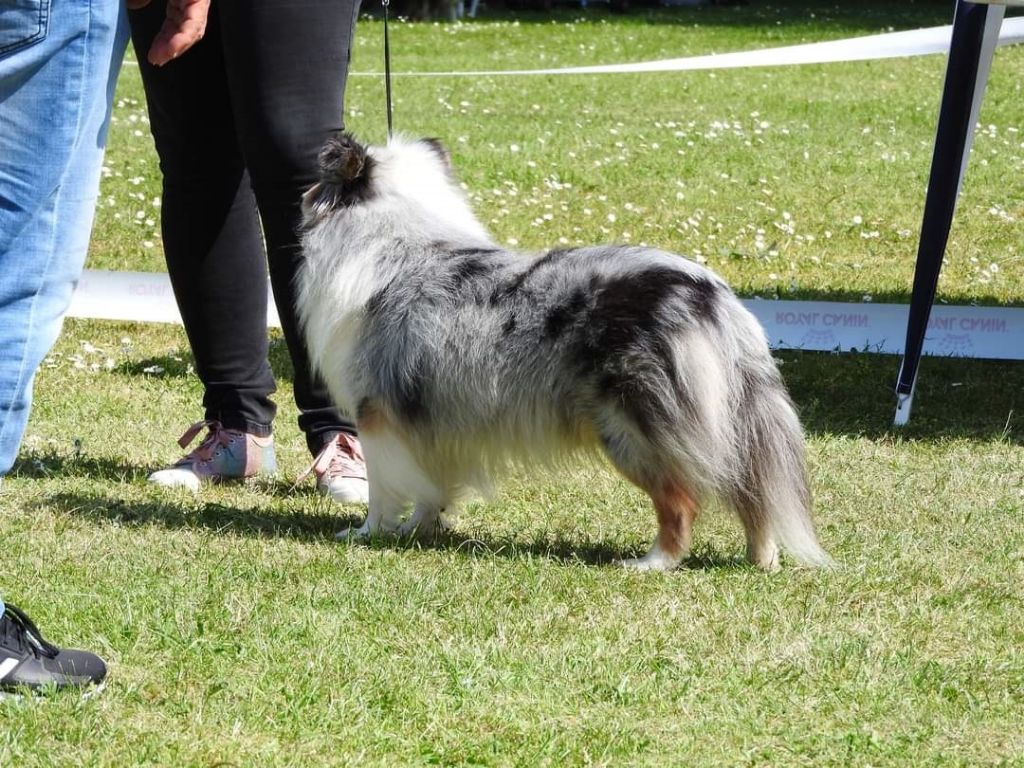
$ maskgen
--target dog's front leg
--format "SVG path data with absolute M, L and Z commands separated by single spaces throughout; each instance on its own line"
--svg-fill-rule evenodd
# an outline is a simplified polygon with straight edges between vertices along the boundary
M 442 515 L 443 510 L 437 505 L 419 502 L 415 505 L 413 513 L 409 517 L 399 528 L 397 532 L 400 537 L 414 537 L 422 539 L 428 539 L 449 529 L 449 525 Z
M 400 532 L 402 514 L 405 508 L 405 502 L 383 483 L 383 478 L 379 468 L 380 462 L 374 462 L 368 451 L 367 469 L 369 488 L 368 514 L 362 525 L 341 530 L 336 535 L 337 540 L 351 540 L 364 541 L 375 536 L 389 536 Z
M 365 539 L 375 535 L 408 535 L 419 530 L 436 529 L 441 511 L 441 504 L 418 504 L 406 524 L 402 525 L 402 516 L 409 502 L 425 495 L 431 498 L 442 498 L 431 479 L 424 473 L 412 449 L 400 431 L 393 427 L 383 408 L 368 399 L 360 407 L 361 412 L 357 424 L 366 460 L 369 489 L 369 513 L 362 526 L 338 533 L 339 538 Z
M 375 536 L 388 536 L 397 534 L 401 535 L 401 516 L 404 505 L 389 500 L 375 503 L 373 487 L 371 483 L 368 515 L 362 524 L 357 527 L 350 527 L 340 530 L 336 535 L 337 540 L 349 540 L 364 541 Z

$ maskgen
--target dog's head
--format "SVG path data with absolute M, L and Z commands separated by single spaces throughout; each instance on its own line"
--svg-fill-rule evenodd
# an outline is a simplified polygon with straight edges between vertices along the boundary
M 438 139 L 411 140 L 396 136 L 385 146 L 364 146 L 349 133 L 340 133 L 327 140 L 319 155 L 320 179 L 302 198 L 303 218 L 308 226 L 331 212 L 370 203 L 375 200 L 403 198 L 426 203 L 452 195 L 454 178 L 449 154 Z

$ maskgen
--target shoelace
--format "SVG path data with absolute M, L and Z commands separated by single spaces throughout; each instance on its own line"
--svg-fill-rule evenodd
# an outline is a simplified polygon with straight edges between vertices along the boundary
M 179 461 L 177 465 L 186 465 L 198 461 L 210 461 L 218 447 L 227 447 L 232 437 L 218 420 L 202 420 L 190 426 L 178 440 L 179 446 L 183 449 L 193 442 L 197 435 L 204 427 L 209 429 L 208 433 L 198 446 Z
M 3 634 L 0 638 L 4 646 L 12 650 L 23 651 L 26 647 L 32 650 L 37 657 L 42 656 L 53 658 L 58 655 L 59 649 L 46 641 L 30 618 L 19 609 L 12 605 L 6 604 L 6 612 L 0 618 L 0 624 L 3 628 Z M 10 642 L 17 642 L 16 646 Z
M 356 461 L 365 464 L 365 460 L 358 441 L 347 433 L 339 433 L 336 437 L 327 443 L 311 464 L 296 480 L 296 485 L 301 482 L 312 473 L 316 473 L 318 477 L 324 476 L 331 478 L 337 476 L 357 476 L 361 475 L 361 469 L 355 465 Z M 346 471 L 355 474 L 345 475 Z

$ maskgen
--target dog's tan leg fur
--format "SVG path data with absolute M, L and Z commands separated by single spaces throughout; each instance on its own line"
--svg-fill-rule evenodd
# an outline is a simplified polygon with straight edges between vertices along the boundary
M 375 401 L 367 399 L 359 405 L 356 421 L 357 423 L 357 430 L 360 434 L 366 431 L 378 431 L 382 429 L 386 426 L 386 420 L 378 404 Z
M 655 507 L 659 528 L 658 533 L 649 553 L 642 558 L 623 560 L 622 565 L 628 568 L 640 570 L 671 570 L 677 567 L 689 553 L 692 539 L 692 527 L 698 513 L 698 503 L 692 494 L 684 487 L 677 483 L 668 483 L 656 492 L 649 492 Z

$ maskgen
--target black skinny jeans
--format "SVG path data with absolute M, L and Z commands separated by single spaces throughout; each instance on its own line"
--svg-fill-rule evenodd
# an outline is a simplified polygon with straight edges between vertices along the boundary
M 140 65 L 153 135 L 163 176 L 162 233 L 169 274 L 204 389 L 205 417 L 260 436 L 269 435 L 277 407 L 270 398 L 276 387 L 267 358 L 267 269 L 294 369 L 294 393 L 309 448 L 315 455 L 330 436 L 355 429 L 332 405 L 323 383 L 310 374 L 309 360 L 296 315 L 294 278 L 302 257 L 297 235 L 301 194 L 317 180 L 317 154 L 328 135 L 342 128 L 344 91 L 359 0 L 213 0 L 205 37 L 182 57 L 160 68 L 149 65 L 144 56 L 166 16 L 163 2 L 129 13 L 133 43 Z

